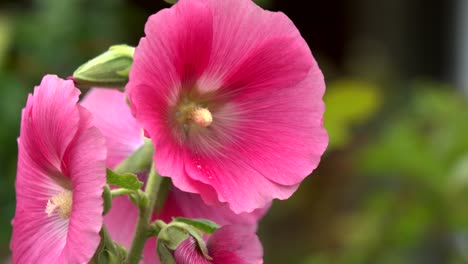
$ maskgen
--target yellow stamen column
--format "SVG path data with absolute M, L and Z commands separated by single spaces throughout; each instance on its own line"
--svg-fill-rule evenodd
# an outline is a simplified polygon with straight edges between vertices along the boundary
M 196 108 L 191 114 L 191 120 L 196 124 L 199 126 L 203 127 L 207 127 L 212 123 L 213 119 L 213 118 L 210 111 L 206 108 Z
M 55 212 L 57 212 L 60 217 L 64 219 L 69 218 L 71 214 L 72 208 L 72 192 L 67 190 L 64 191 L 59 193 L 48 200 L 45 211 L 46 212 L 49 218 Z

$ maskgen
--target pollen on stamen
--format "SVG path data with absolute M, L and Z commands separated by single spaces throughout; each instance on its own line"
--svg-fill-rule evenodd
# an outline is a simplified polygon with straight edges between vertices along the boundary
M 202 127 L 207 127 L 212 123 L 213 119 L 211 112 L 206 108 L 196 108 L 191 114 L 191 120 L 196 124 Z
M 70 217 L 72 209 L 72 192 L 67 190 L 62 192 L 61 192 L 54 196 L 50 199 L 48 201 L 45 209 L 45 213 L 47 213 L 48 217 L 52 216 L 54 212 L 57 212 L 60 217 L 65 219 Z

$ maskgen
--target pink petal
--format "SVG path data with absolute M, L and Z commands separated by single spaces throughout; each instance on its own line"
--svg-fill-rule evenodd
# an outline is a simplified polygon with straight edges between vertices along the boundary
M 79 113 L 74 104 L 78 100 L 79 90 L 75 89 L 72 81 L 65 81 L 53 75 L 48 75 L 43 78 L 40 86 L 37 86 L 34 91 L 35 96 L 29 96 L 27 104 L 23 112 L 22 127 L 28 127 L 22 134 L 28 133 L 28 137 L 22 138 L 22 143 L 26 149 L 33 149 L 36 151 L 28 151 L 23 155 L 30 155 L 30 161 L 35 163 L 36 167 L 43 169 L 45 173 L 53 174 L 60 171 L 60 163 L 66 148 L 73 138 L 77 130 L 77 126 L 79 118 Z M 50 120 L 50 116 L 54 116 L 55 120 Z M 34 121 L 34 125 L 30 123 Z
M 213 221 L 222 226 L 236 224 L 245 226 L 244 228 L 256 231 L 257 223 L 263 216 L 269 208 L 258 209 L 251 213 L 246 213 L 236 214 L 230 210 L 227 204 L 217 207 L 213 206 L 209 206 L 204 203 L 199 195 L 183 192 L 173 186 L 165 202 L 165 204 L 158 218 L 164 221 L 170 221 L 174 217 L 199 218 L 205 218 Z
M 75 139 L 68 149 L 64 159 L 68 172 L 71 177 L 73 192 L 73 206 L 68 229 L 67 243 L 61 256 L 64 262 L 74 259 L 86 259 L 94 255 L 100 241 L 99 231 L 103 222 L 103 206 L 102 195 L 104 186 L 106 183 L 106 174 L 105 165 L 107 153 L 105 146 L 105 141 L 99 130 L 95 127 L 91 127 L 92 116 L 85 108 L 79 108 L 81 116 L 80 123 L 80 130 Z
M 110 211 L 105 215 L 104 220 L 104 224 L 112 239 L 119 243 L 128 249 L 130 248 L 133 237 L 138 216 L 138 208 L 130 201 L 128 197 L 123 196 L 121 197 L 116 197 L 112 199 L 112 207 Z
M 278 184 L 270 180 L 250 165 L 248 160 L 238 154 L 230 156 L 233 159 L 217 159 L 219 160 L 197 158 L 199 165 L 186 166 L 190 170 L 189 175 L 193 177 L 195 175 L 209 179 L 211 184 L 218 192 L 218 199 L 223 203 L 227 203 L 232 211 L 238 214 L 244 212 L 251 212 L 258 208 L 260 205 L 265 206 L 274 198 L 283 199 L 289 198 L 298 188 L 299 184 L 289 186 Z M 200 192 L 203 198 L 204 193 Z M 235 164 L 232 160 L 235 160 Z
M 232 226 L 224 226 L 217 230 L 209 239 L 207 245 L 210 255 L 213 259 L 212 263 L 216 263 L 220 264 L 224 263 L 237 264 L 259 264 L 263 263 L 263 251 L 262 246 L 257 236 L 249 230 L 247 230 L 240 226 L 230 225 Z
M 202 73 L 208 63 L 212 37 L 212 16 L 206 6 L 198 1 L 182 1 L 170 9 L 165 9 L 150 17 L 145 27 L 146 37 L 141 39 L 134 56 L 134 62 L 130 76 L 130 81 L 126 88 L 133 106 L 133 101 L 141 101 L 137 98 L 133 98 L 133 95 L 139 97 L 139 92 L 134 93 L 135 89 L 145 89 L 144 93 L 149 93 L 172 100 L 175 94 L 173 89 L 179 89 L 182 82 L 186 83 L 194 82 Z M 146 108 L 152 112 L 163 106 L 160 101 L 154 101 L 143 106 L 138 103 L 138 107 Z M 146 114 L 140 118 L 147 119 L 154 119 L 150 114 Z
M 16 182 L 17 198 L 17 202 L 15 216 L 13 223 L 13 232 L 11 245 L 14 263 L 55 263 L 65 245 L 67 232 L 68 221 L 55 217 L 48 217 L 45 212 L 46 204 L 51 195 L 65 190 L 49 177 L 40 173 L 36 174 L 38 170 L 29 166 L 26 160 L 21 158 L 24 151 L 20 147 L 19 156 L 17 178 Z
M 126 103 L 126 98 L 124 93 L 113 89 L 95 88 L 90 90 L 82 100 L 80 104 L 89 110 L 94 115 L 93 123 L 102 133 L 106 139 L 106 143 L 108 152 L 107 166 L 113 168 L 135 151 L 139 147 L 143 144 L 142 131 L 137 124 L 135 119 L 132 115 L 129 107 Z
M 292 22 L 287 16 L 280 12 L 271 12 L 263 10 L 250 0 L 198 0 L 208 5 L 213 15 L 213 47 L 210 56 L 210 62 L 206 70 L 199 83 L 202 90 L 207 91 L 219 88 L 219 85 L 232 70 L 235 67 L 260 44 L 272 38 L 281 37 L 293 37 L 300 38 L 300 34 Z
M 148 239 L 145 245 L 145 247 L 143 253 L 143 258 L 141 262 L 143 264 L 160 264 L 159 259 L 156 252 L 156 238 L 152 237 L 153 238 Z
M 208 264 L 213 263 L 204 257 L 199 248 L 194 238 L 190 237 L 181 243 L 175 251 L 174 254 L 174 258 L 176 263 L 191 264 Z

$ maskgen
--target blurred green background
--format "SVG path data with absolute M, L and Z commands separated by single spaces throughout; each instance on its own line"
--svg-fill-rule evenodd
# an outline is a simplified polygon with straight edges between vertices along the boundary
M 318 169 L 306 180 L 291 199 L 275 203 L 260 225 L 259 234 L 264 246 L 265 263 L 327 264 L 332 263 L 435 263 L 468 263 L 468 133 L 467 82 L 463 82 L 468 73 L 464 38 L 468 39 L 467 1 L 395 0 L 374 1 L 368 0 L 303 1 L 258 0 L 259 4 L 270 10 L 285 12 L 295 23 L 309 44 L 324 73 L 327 83 L 325 125 L 330 135 L 330 145 Z M 143 26 L 148 16 L 169 5 L 161 0 L 3 0 L 0 4 L 0 182 L 0 264 L 9 257 L 10 222 L 14 212 L 14 185 L 20 113 L 28 94 L 47 72 L 67 77 L 82 63 L 107 49 L 110 45 L 122 43 L 136 45 L 143 34 Z

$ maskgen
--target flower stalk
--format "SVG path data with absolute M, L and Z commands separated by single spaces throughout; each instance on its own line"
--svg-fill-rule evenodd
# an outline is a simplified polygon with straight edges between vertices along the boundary
M 159 175 L 157 173 L 153 164 L 150 171 L 147 184 L 144 193 L 147 199 L 145 199 L 147 202 L 140 203 L 138 219 L 134 237 L 132 243 L 130 250 L 125 263 L 130 264 L 136 264 L 140 261 L 142 254 L 143 249 L 146 241 L 154 231 L 150 225 L 151 217 L 153 210 L 157 197 L 161 183 L 163 178 Z

